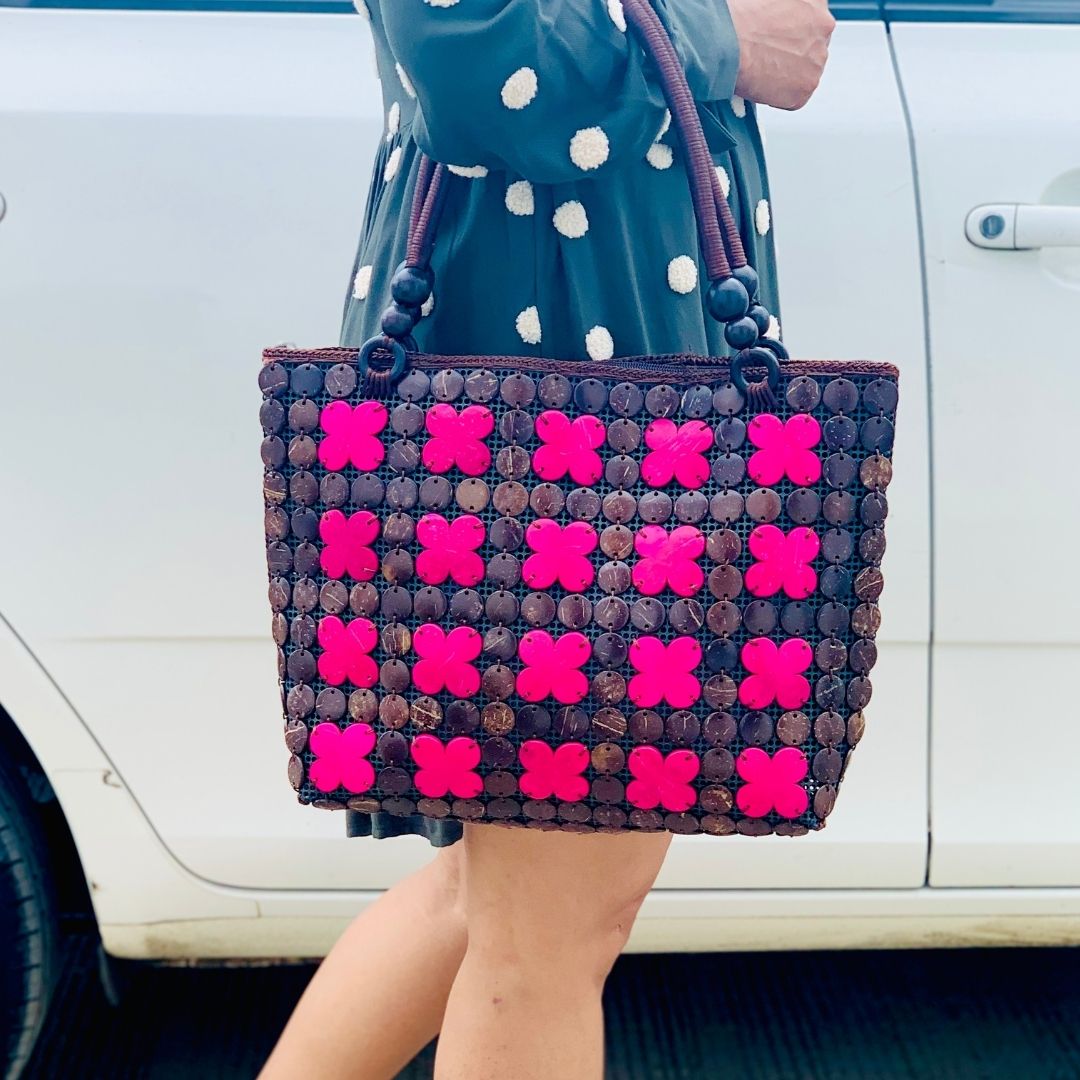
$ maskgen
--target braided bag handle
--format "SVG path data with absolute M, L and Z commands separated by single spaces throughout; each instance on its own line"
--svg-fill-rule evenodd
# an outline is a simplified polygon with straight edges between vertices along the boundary
M 682 144 L 704 266 L 709 279 L 705 303 L 711 315 L 725 325 L 725 341 L 732 347 L 731 380 L 743 393 L 767 401 L 779 383 L 779 361 L 789 358 L 781 342 L 766 336 L 772 314 L 757 300 L 758 276 L 748 262 L 734 218 L 715 171 L 693 97 L 671 39 L 649 0 L 622 0 L 627 21 L 656 68 L 674 128 Z M 410 210 L 406 256 L 391 281 L 392 302 L 382 316 L 382 334 L 363 345 L 358 361 L 373 393 L 392 385 L 407 369 L 406 353 L 417 349 L 411 334 L 420 317 L 420 308 L 432 293 L 434 278 L 430 263 L 438 222 L 452 176 L 446 166 L 421 153 Z M 765 378 L 757 383 L 747 382 L 746 368 L 764 368 Z

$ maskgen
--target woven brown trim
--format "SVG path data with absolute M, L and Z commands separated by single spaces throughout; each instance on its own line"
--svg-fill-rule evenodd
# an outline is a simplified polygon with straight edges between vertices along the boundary
M 729 377 L 729 357 L 703 357 L 690 354 L 669 354 L 629 357 L 607 362 L 564 360 L 503 355 L 499 356 L 410 354 L 408 363 L 413 367 L 438 370 L 443 368 L 466 367 L 502 368 L 535 372 L 555 372 L 569 376 L 592 376 L 650 383 L 683 380 L 694 382 L 709 382 Z M 796 376 L 801 375 L 842 376 L 848 374 L 867 374 L 899 380 L 898 368 L 888 362 L 860 360 L 784 360 L 781 365 L 782 374 Z M 347 347 L 300 349 L 276 346 L 265 349 L 262 354 L 262 363 L 279 362 L 295 364 L 317 362 L 356 363 L 359 349 Z

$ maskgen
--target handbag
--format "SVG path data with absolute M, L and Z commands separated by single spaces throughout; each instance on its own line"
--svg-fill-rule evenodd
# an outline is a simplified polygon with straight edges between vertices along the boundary
M 689 89 L 667 32 L 647 0 L 623 0 L 626 19 L 655 64 L 685 156 L 708 284 L 706 307 L 724 324 L 730 357 L 671 355 L 571 361 L 510 356 L 440 356 L 419 353 L 410 333 L 433 286 L 429 256 L 450 173 L 423 157 L 413 192 L 406 257 L 393 279 L 381 334 L 358 348 L 267 348 L 261 370 L 266 550 L 290 782 L 304 805 L 577 831 L 666 830 L 677 833 L 802 835 L 824 827 L 863 725 L 875 662 L 898 373 L 884 363 L 793 361 L 780 341 L 766 336 L 770 315 L 755 298 L 757 281 L 717 178 Z

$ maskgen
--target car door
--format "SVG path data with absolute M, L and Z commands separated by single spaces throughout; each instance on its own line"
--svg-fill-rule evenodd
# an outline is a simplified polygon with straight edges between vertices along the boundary
M 1080 808 L 1075 761 L 1080 582 L 1074 570 L 1080 525 L 1077 473 L 1077 412 L 1080 400 L 1080 97 L 1080 1 L 1002 0 L 985 5 L 888 0 L 891 36 L 910 116 L 919 181 L 929 313 L 929 348 L 933 401 L 935 634 L 933 668 L 931 801 L 933 837 L 930 882 L 937 886 L 1080 885 Z
M 384 887 L 430 854 L 419 838 L 387 844 L 346 840 L 340 816 L 299 806 L 287 784 L 262 551 L 257 376 L 260 348 L 284 340 L 310 345 L 335 343 L 374 150 L 383 130 L 380 99 L 364 22 L 343 5 L 323 14 L 299 1 L 273 10 L 17 10 L 0 8 L 0 189 L 7 198 L 0 257 L 7 400 L 6 441 L 27 452 L 4 479 L 5 504 L 32 514 L 33 544 L 24 529 L 0 529 L 1 608 L 82 715 L 169 850 L 193 873 L 216 883 L 269 889 L 323 890 Z M 660 884 L 667 888 L 918 886 L 925 877 L 928 595 L 925 360 L 914 191 L 906 129 L 884 25 L 853 4 L 837 33 L 826 81 L 808 109 L 793 115 L 761 110 L 771 164 L 786 339 L 799 357 L 892 359 L 902 367 L 902 389 L 881 654 L 869 723 L 827 830 L 802 839 L 678 837 Z

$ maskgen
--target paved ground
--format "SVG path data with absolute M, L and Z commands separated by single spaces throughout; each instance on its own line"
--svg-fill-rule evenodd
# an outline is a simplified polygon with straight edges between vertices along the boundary
M 610 1049 L 609 1080 L 703 1080 L 728 1076 L 751 1080 L 1080 1080 L 1080 949 L 986 950 L 974 950 L 624 957 L 610 980 L 607 999 Z M 138 974 L 121 1008 L 110 1008 L 99 989 L 92 940 L 75 934 L 70 940 L 65 980 L 28 1077 L 37 1080 L 77 1077 L 92 1080 L 247 1080 L 254 1077 L 312 969 L 145 969 Z M 431 1048 L 399 1079 L 422 1080 L 431 1076 Z

